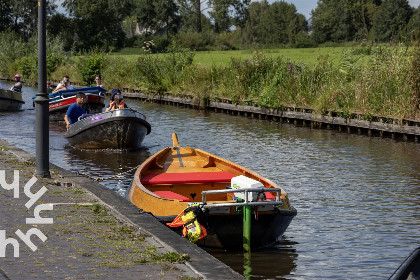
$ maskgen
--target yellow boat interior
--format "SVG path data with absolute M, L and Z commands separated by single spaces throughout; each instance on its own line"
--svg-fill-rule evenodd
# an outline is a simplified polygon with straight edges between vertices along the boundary
M 176 135 L 174 133 L 173 138 L 174 146 L 163 149 L 147 160 L 140 166 L 135 175 L 134 185 L 130 192 L 130 198 L 133 203 L 146 211 L 153 211 L 154 214 L 159 216 L 176 215 L 186 208 L 190 203 L 198 202 L 202 202 L 202 191 L 225 190 L 231 188 L 231 178 L 242 175 L 262 183 L 265 188 L 280 188 L 281 190 L 280 199 L 284 204 L 278 208 L 289 209 L 290 207 L 286 192 L 274 183 L 252 171 L 224 159 L 200 150 L 189 147 L 179 147 Z M 206 203 L 236 203 L 233 192 L 229 193 L 206 194 Z M 265 195 L 259 200 L 275 200 L 278 192 L 265 192 Z

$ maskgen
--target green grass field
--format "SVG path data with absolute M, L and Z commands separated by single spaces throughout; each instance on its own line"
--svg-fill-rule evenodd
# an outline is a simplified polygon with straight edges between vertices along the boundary
M 334 63 L 339 63 L 345 52 L 349 52 L 353 49 L 350 47 L 325 47 L 321 48 L 305 48 L 283 49 L 271 49 L 249 50 L 210 51 L 199 51 L 195 52 L 194 63 L 200 64 L 204 66 L 224 66 L 229 64 L 231 58 L 244 59 L 251 58 L 255 52 L 264 52 L 268 57 L 282 56 L 291 62 L 295 63 L 304 63 L 311 66 L 314 65 L 318 57 L 328 55 L 330 60 Z M 126 48 L 112 55 L 119 55 L 129 59 L 136 59 L 142 53 L 142 49 L 138 48 Z M 361 57 L 361 56 L 352 55 L 354 58 Z
M 238 58 L 247 59 L 252 58 L 253 54 L 257 52 L 265 53 L 269 57 L 273 57 L 282 56 L 291 62 L 296 63 L 304 63 L 312 66 L 316 61 L 317 57 L 321 55 L 329 55 L 331 59 L 339 61 L 342 56 L 343 52 L 346 48 L 309 48 L 305 49 L 276 49 L 248 50 L 226 51 L 197 52 L 195 53 L 194 62 L 200 64 L 208 66 L 214 65 L 219 66 L 226 65 L 230 62 L 231 58 Z

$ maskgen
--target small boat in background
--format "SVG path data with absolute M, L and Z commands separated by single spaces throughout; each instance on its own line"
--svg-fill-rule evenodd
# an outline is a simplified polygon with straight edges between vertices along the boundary
M 173 134 L 173 147 L 167 147 L 159 151 L 142 163 L 135 173 L 129 195 L 130 201 L 139 208 L 146 212 L 150 212 L 162 222 L 166 223 L 171 222 L 188 207 L 195 204 L 199 205 L 204 213 L 207 235 L 200 242 L 208 245 L 234 249 L 243 248 L 243 217 L 242 212 L 243 206 L 252 206 L 253 214 L 251 220 L 251 247 L 256 248 L 267 246 L 279 241 L 297 212 L 295 208 L 290 205 L 287 192 L 273 182 L 254 172 L 244 167 L 204 151 L 188 147 L 179 147 L 177 136 Z M 248 194 L 242 193 L 249 190 Z
M 87 114 L 82 116 L 80 120 L 70 126 L 68 130 L 64 134 L 64 136 L 72 146 L 77 148 L 92 149 L 136 149 L 140 148 L 142 142 L 147 134 L 151 133 L 151 125 L 146 121 L 146 117 L 142 114 L 130 108 L 124 108 L 96 114 Z
M 390 280 L 415 280 L 420 279 L 420 246 L 413 251 L 393 274 L 389 279 Z
M 96 87 L 88 87 L 80 88 L 69 90 L 64 90 L 49 94 L 49 121 L 64 121 L 64 117 L 67 110 L 69 106 L 76 102 L 76 93 L 82 92 L 86 94 L 85 104 L 86 112 L 91 114 L 103 112 L 102 111 L 105 105 L 104 102 L 104 95 L 106 91 L 103 87 L 94 86 Z M 34 95 L 33 99 L 36 97 Z
M 22 105 L 25 103 L 22 98 L 22 94 L 23 93 L 14 91 L 7 89 L 0 89 L 0 111 L 19 111 L 22 109 Z

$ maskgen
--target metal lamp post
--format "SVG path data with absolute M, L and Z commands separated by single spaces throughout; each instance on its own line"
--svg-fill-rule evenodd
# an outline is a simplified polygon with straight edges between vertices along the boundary
M 38 90 L 37 95 L 34 101 L 35 102 L 36 118 L 36 171 L 35 175 L 43 177 L 50 177 L 49 164 L 49 112 L 48 108 L 49 102 L 46 85 L 46 0 L 39 0 L 38 3 Z

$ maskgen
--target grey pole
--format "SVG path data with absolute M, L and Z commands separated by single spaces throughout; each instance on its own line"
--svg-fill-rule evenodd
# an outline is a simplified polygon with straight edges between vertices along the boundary
M 49 169 L 49 100 L 46 85 L 46 10 L 46 0 L 39 0 L 38 3 L 38 91 L 35 99 L 36 121 L 36 176 L 47 177 L 51 177 Z

